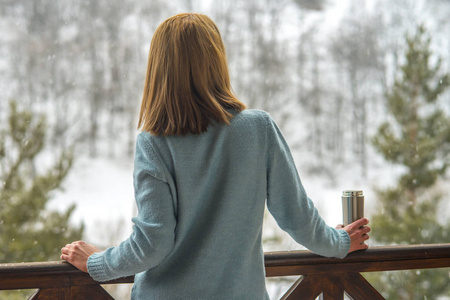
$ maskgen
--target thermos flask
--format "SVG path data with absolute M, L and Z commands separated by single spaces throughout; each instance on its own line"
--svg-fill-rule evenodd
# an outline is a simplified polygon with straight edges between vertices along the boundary
M 344 227 L 345 226 L 359 219 L 364 217 L 364 196 L 362 190 L 347 190 L 343 191 L 342 198 L 343 220 Z

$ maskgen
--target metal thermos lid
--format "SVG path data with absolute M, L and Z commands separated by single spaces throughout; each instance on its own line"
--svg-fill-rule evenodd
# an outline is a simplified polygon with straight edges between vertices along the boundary
M 344 190 L 342 196 L 345 197 L 354 197 L 363 196 L 363 191 L 361 190 L 346 190 L 345 192 Z

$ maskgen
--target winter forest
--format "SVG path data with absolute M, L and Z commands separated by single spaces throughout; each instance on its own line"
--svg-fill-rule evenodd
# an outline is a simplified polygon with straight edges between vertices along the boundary
M 168 1 L 108 0 L 86 1 L 60 0 L 0 0 L 0 262 L 43 261 L 58 260 L 60 246 L 81 238 L 104 248 L 117 244 L 131 232 L 131 217 L 136 213 L 133 198 L 132 173 L 138 111 L 142 95 L 149 47 L 153 32 L 162 21 L 177 13 L 191 11 L 207 14 L 217 23 L 226 46 L 232 86 L 238 98 L 250 107 L 268 111 L 279 125 L 291 149 L 306 191 L 330 227 L 342 222 L 340 197 L 343 190 L 362 189 L 366 200 L 365 214 L 371 221 L 372 232 L 369 246 L 449 243 L 450 236 L 450 109 L 450 1 L 442 0 L 252 0 L 238 1 L 182 0 Z M 450 299 L 449 269 L 366 274 L 368 279 L 387 299 Z M 264 251 L 304 249 L 278 228 L 268 213 L 264 233 Z M 289 279 L 268 280 L 268 289 L 275 300 L 289 285 Z M 125 298 L 128 291 L 115 290 L 117 299 Z

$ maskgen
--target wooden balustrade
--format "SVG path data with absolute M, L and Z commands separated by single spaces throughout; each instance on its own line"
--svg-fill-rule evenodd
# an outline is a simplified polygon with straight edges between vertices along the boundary
M 322 299 L 344 299 L 344 292 L 351 298 L 356 300 L 363 299 L 385 299 L 363 277 L 359 272 L 371 272 L 403 270 L 441 268 L 450 267 L 450 244 L 435 244 L 430 245 L 395 246 L 385 247 L 374 247 L 367 250 L 349 254 L 345 259 L 325 258 L 306 251 L 301 251 L 270 253 L 265 253 L 266 276 L 303 275 L 287 292 L 281 299 L 316 299 L 320 294 Z
M 442 268 L 450 267 L 450 244 L 436 244 L 432 245 L 423 245 L 376 247 L 363 251 L 351 253 L 345 259 L 325 258 L 314 254 L 308 251 L 290 251 L 265 253 L 266 276 L 271 277 L 279 276 L 302 275 L 285 294 L 281 299 L 315 299 L 320 295 L 321 299 L 343 299 L 345 292 L 351 299 L 385 299 L 363 277 L 359 272 L 370 272 L 417 269 Z M 0 264 L 0 290 L 31 289 L 38 289 L 29 299 L 113 299 L 102 287 L 87 274 L 78 270 L 66 262 L 54 262 L 22 263 Z M 101 284 L 133 283 L 133 277 L 127 277 Z

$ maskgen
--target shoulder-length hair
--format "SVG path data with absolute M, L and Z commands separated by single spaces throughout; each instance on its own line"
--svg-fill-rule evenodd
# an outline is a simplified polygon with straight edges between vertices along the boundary
M 198 134 L 206 131 L 208 126 L 212 125 L 213 121 L 229 124 L 233 115 L 228 110 L 242 111 L 247 107 L 234 96 L 231 87 L 224 45 L 218 28 L 210 18 L 204 15 L 192 13 L 185 13 L 176 15 L 166 20 L 157 28 L 151 41 L 146 78 L 139 118 L 138 128 L 156 135 L 185 135 L 189 133 Z

